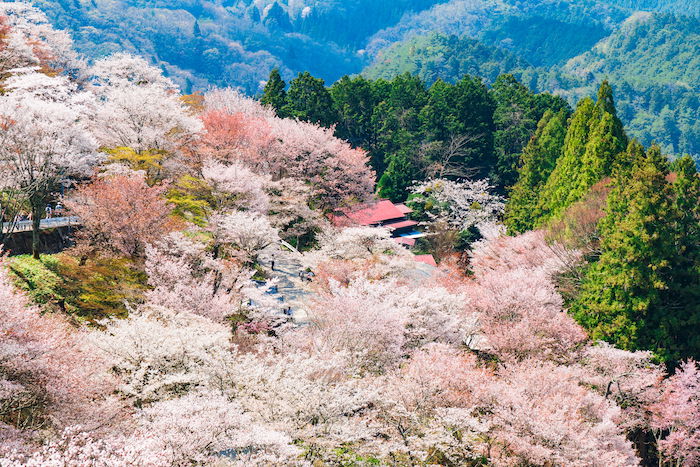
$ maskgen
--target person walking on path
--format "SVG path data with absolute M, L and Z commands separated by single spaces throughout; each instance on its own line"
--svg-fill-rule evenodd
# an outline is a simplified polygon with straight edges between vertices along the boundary
M 271 270 L 274 271 L 275 269 L 275 257 L 274 253 L 271 257 Z

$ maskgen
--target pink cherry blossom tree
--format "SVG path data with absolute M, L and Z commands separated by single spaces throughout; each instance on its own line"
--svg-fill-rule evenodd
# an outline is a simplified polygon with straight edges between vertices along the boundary
M 348 143 L 335 137 L 332 129 L 324 128 L 314 124 L 276 117 L 273 112 L 231 90 L 216 90 L 205 96 L 206 110 L 203 117 L 208 133 L 201 141 L 201 153 L 222 160 L 244 162 L 258 172 L 271 174 L 275 179 L 290 177 L 306 181 L 312 185 L 317 202 L 327 207 L 334 207 L 352 199 L 364 199 L 370 196 L 374 190 L 374 175 L 368 166 L 368 156 L 361 150 L 352 148 Z
M 94 83 L 92 90 L 99 99 L 101 103 L 95 116 L 94 129 L 101 146 L 109 148 L 128 148 L 139 154 L 149 151 L 173 152 L 185 142 L 196 136 L 203 128 L 202 121 L 192 114 L 181 100 L 174 84 L 162 75 L 161 71 L 151 66 L 143 59 L 125 54 L 117 54 L 97 61 L 89 71 Z
M 253 271 L 242 266 L 239 262 L 226 259 L 216 258 L 207 250 L 207 245 L 195 239 L 188 238 L 179 233 L 174 233 L 153 245 L 147 246 L 145 268 L 148 275 L 148 281 L 152 288 L 146 295 L 148 304 L 184 311 L 220 322 L 233 315 L 250 314 L 252 310 L 249 305 L 252 299 L 259 310 L 266 311 L 274 314 L 281 305 L 266 294 L 268 287 L 256 287 L 251 280 Z
M 227 165 L 209 160 L 203 163 L 202 172 L 203 178 L 211 188 L 216 211 L 227 209 L 236 209 L 254 211 L 266 215 L 270 205 L 270 201 L 265 189 L 270 182 L 269 177 L 256 174 L 241 163 L 234 163 Z
M 477 243 L 472 253 L 471 265 L 475 279 L 468 283 L 465 291 L 471 299 L 467 307 L 478 315 L 488 346 L 500 358 L 517 360 L 534 357 L 564 362 L 571 358 L 575 349 L 586 340 L 587 336 L 581 327 L 564 312 L 562 299 L 555 287 L 554 275 L 562 266 L 560 259 L 546 246 L 542 232 L 531 232 L 518 237 L 502 237 Z
M 115 382 L 108 376 L 106 362 L 97 357 L 82 333 L 73 329 L 58 316 L 43 315 L 36 309 L 30 306 L 26 298 L 15 291 L 7 277 L 4 264 L 0 262 L 0 333 L 3 337 L 0 341 L 0 455 L 12 449 L 30 449 L 35 435 L 42 430 L 49 431 L 76 424 L 81 424 L 86 432 L 97 432 L 105 427 L 101 422 L 111 418 L 115 423 L 119 418 L 120 407 L 108 398 Z
M 223 255 L 230 255 L 248 263 L 254 263 L 258 255 L 264 248 L 277 242 L 279 238 L 277 230 L 273 228 L 266 216 L 251 212 L 236 211 L 218 216 L 212 220 L 212 231 L 214 236 L 215 248 Z
M 84 176 L 89 174 L 101 159 L 96 152 L 97 144 L 86 126 L 91 105 L 90 95 L 75 90 L 65 77 L 49 77 L 40 73 L 30 72 L 10 78 L 6 84 L 10 92 L 0 98 L 0 175 L 23 192 L 31 205 L 33 216 L 33 254 L 37 259 L 40 253 L 39 230 L 44 208 L 60 185 L 71 176 Z
M 657 430 L 657 436 L 660 440 L 658 446 L 663 461 L 669 465 L 693 466 L 700 464 L 700 365 L 696 362 L 691 360 L 684 363 L 678 368 L 677 372 L 662 384 L 663 393 L 659 402 L 652 406 L 653 414 L 652 426 Z
M 114 254 L 137 258 L 144 257 L 146 244 L 157 240 L 176 228 L 177 224 L 170 216 L 173 208 L 162 198 L 167 187 L 161 186 L 149 187 L 143 175 L 137 172 L 133 172 L 123 175 L 101 177 L 89 184 L 79 187 L 66 201 L 66 206 L 72 214 L 81 217 L 82 229 L 77 233 L 78 245 L 77 250 L 89 254 L 96 252 L 104 254 Z

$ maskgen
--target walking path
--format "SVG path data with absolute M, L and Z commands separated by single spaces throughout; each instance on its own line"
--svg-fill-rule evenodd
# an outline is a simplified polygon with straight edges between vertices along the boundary
M 81 220 L 77 217 L 55 217 L 57 218 L 42 219 L 40 222 L 40 229 L 42 230 L 63 227 L 79 225 Z M 24 221 L 10 222 L 2 223 L 2 233 L 8 233 L 27 232 L 32 230 L 33 226 L 33 221 L 29 220 Z
M 305 269 L 302 265 L 298 252 L 291 252 L 277 244 L 273 244 L 263 250 L 259 256 L 259 263 L 268 269 L 268 274 L 274 279 L 276 279 L 277 291 L 276 295 L 278 295 L 283 299 L 284 305 L 291 308 L 293 318 L 297 323 L 302 324 L 308 322 L 308 316 L 305 305 L 305 301 L 311 296 L 311 292 L 305 289 L 299 275 L 301 271 Z M 271 270 L 272 262 L 274 257 L 274 270 Z

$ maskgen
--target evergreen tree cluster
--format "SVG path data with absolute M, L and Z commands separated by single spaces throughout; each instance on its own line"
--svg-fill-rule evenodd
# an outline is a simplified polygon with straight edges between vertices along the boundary
M 621 348 L 632 350 L 653 350 L 658 359 L 672 364 L 684 358 L 700 356 L 700 246 L 700 182 L 694 161 L 687 156 L 670 163 L 657 145 L 646 150 L 635 140 L 629 141 L 617 116 L 610 85 L 606 82 L 601 85 L 596 102 L 588 98 L 581 100 L 568 122 L 564 112 L 545 111 L 534 135 L 522 152 L 517 181 L 511 190 L 506 209 L 506 224 L 512 234 L 550 225 L 557 219 L 571 215 L 577 203 L 589 196 L 592 187 L 604 182 L 610 189 L 595 234 L 596 247 L 588 250 L 575 292 L 571 296 L 570 311 L 594 338 L 608 341 Z
M 466 76 L 452 85 L 440 80 L 429 86 L 419 78 L 406 73 L 389 80 L 345 76 L 328 89 L 323 81 L 303 72 L 289 83 L 288 90 L 277 69 L 272 71 L 261 99 L 263 103 L 274 108 L 279 115 L 335 127 L 336 135 L 367 151 L 377 175 L 380 195 L 396 201 L 404 201 L 413 182 L 436 176 L 455 179 L 471 177 L 488 178 L 503 192 L 516 181 L 519 155 L 537 129 L 537 123 L 546 112 L 560 113 L 566 118 L 571 110 L 563 99 L 549 94 L 535 94 L 510 75 L 501 75 L 489 89 L 480 78 Z

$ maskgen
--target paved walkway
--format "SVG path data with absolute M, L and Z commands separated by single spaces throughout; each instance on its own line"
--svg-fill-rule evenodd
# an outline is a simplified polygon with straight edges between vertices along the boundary
M 292 316 L 295 322 L 302 324 L 308 322 L 308 316 L 305 305 L 305 301 L 312 293 L 305 289 L 304 286 L 298 274 L 304 269 L 300 260 L 298 253 L 292 252 L 280 245 L 274 244 L 264 249 L 259 256 L 259 263 L 267 269 L 267 273 L 277 281 L 277 293 L 283 300 L 285 306 L 291 307 L 292 311 Z M 274 270 L 270 270 L 273 257 L 275 262 L 275 266 Z
M 63 227 L 79 225 L 81 220 L 77 217 L 55 217 L 57 218 L 43 219 L 40 222 L 40 228 L 41 230 Z M 13 223 L 8 222 L 2 223 L 2 233 L 6 233 L 10 232 L 14 233 L 19 232 L 26 232 L 31 231 L 33 227 L 33 223 L 30 219 L 26 221 L 20 221 Z

